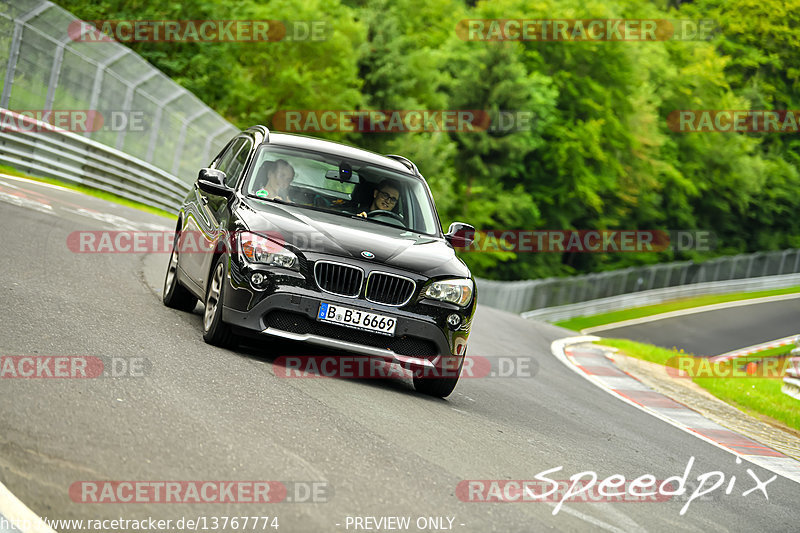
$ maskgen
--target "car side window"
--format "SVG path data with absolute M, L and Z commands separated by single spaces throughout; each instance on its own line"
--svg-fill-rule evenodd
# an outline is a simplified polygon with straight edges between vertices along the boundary
M 238 139 L 228 143 L 224 149 L 219 153 L 209 166 L 211 168 L 222 170 L 223 165 L 227 166 L 235 153 L 235 149 L 240 140 Z
M 238 140 L 234 148 L 235 151 L 228 165 L 227 170 L 223 170 L 226 174 L 225 184 L 231 188 L 235 187 L 241 175 L 250 152 L 252 145 L 251 141 L 246 138 Z
M 214 168 L 226 173 L 227 174 L 234 158 L 245 141 L 243 138 L 239 138 L 230 144 L 223 154 L 220 155 L 216 161 Z

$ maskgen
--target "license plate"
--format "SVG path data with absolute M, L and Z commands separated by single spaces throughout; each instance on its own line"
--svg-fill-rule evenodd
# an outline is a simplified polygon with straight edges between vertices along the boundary
M 322 302 L 316 319 L 323 322 L 331 322 L 340 325 L 370 331 L 387 335 L 394 335 L 396 324 L 396 319 L 383 315 L 367 312 L 333 304 Z

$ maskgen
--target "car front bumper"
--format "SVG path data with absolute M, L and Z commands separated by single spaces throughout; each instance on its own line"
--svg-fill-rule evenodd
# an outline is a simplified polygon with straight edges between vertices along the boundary
M 466 350 L 467 332 L 444 330 L 436 324 L 437 316 L 416 317 L 396 309 L 388 310 L 382 306 L 372 306 L 363 300 L 344 298 L 325 293 L 308 294 L 308 290 L 293 286 L 264 296 L 247 310 L 236 309 L 226 304 L 223 308 L 223 320 L 238 329 L 246 332 L 304 342 L 352 354 L 372 356 L 409 367 L 434 369 L 438 368 L 451 369 L 458 366 Z M 322 302 L 385 315 L 396 319 L 395 335 L 391 336 L 316 320 Z

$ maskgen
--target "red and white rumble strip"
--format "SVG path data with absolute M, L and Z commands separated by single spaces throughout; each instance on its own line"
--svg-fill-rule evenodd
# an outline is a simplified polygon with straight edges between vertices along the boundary
M 593 336 L 583 336 L 560 339 L 553 342 L 551 346 L 552 353 L 567 366 L 601 388 L 625 402 L 665 421 L 703 440 L 732 453 L 749 462 L 794 481 L 800 484 L 800 462 L 760 443 L 716 423 L 666 396 L 654 391 L 638 380 L 616 367 L 603 349 L 590 343 L 601 339 Z
M 784 338 L 736 350 L 708 358 L 712 363 L 716 363 L 735 359 L 770 349 L 788 345 L 795 344 L 800 336 L 798 335 L 793 335 Z

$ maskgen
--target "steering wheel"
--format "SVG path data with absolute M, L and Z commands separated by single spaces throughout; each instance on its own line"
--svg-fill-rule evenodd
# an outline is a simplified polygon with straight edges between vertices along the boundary
M 370 217 L 374 215 L 386 215 L 396 219 L 397 220 L 404 223 L 404 218 L 400 215 L 394 212 L 386 210 L 382 210 L 374 210 L 367 213 L 367 216 Z

